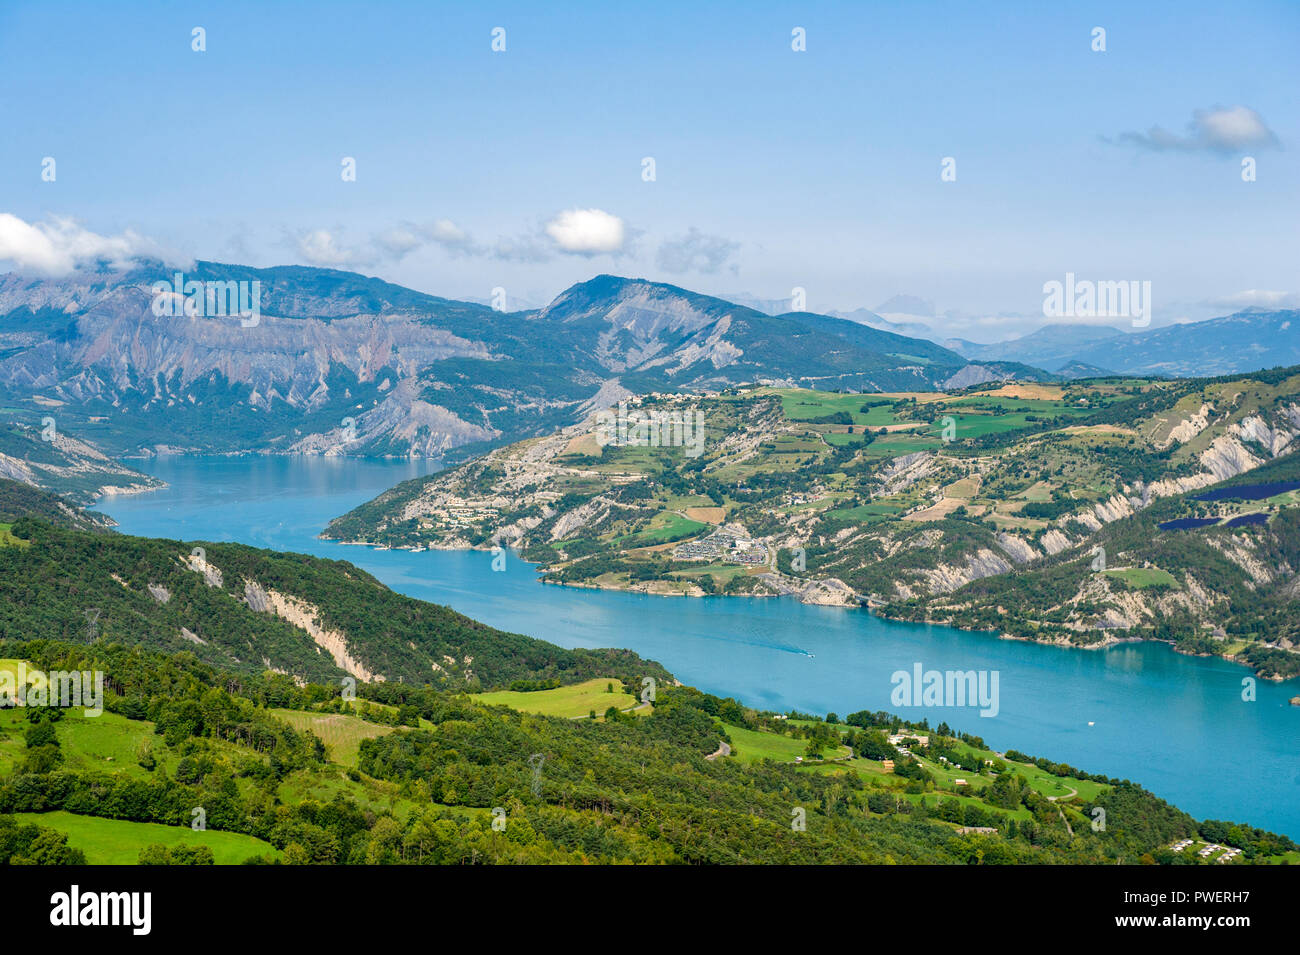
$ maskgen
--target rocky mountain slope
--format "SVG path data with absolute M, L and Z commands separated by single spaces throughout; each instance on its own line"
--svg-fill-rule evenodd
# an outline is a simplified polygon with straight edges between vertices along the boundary
M 89 504 L 104 495 L 137 493 L 162 486 L 162 482 L 110 458 L 93 445 L 58 431 L 57 409 L 50 408 L 39 429 L 13 422 L 0 426 L 0 477 L 62 494 L 78 504 Z
M 1132 500 L 1135 509 L 1053 555 L 1021 554 L 1014 572 L 987 575 L 943 593 L 933 593 L 884 608 L 886 615 L 953 623 L 966 628 L 995 629 L 1004 635 L 1070 645 L 1099 646 L 1134 637 L 1170 640 L 1183 652 L 1226 656 L 1251 665 L 1261 676 L 1277 680 L 1300 675 L 1300 516 L 1300 456 L 1290 454 L 1207 490 L 1150 501 Z
M 603 275 L 575 286 L 539 311 L 503 313 L 483 305 L 440 298 L 353 273 L 302 267 L 260 269 L 201 262 L 180 276 L 207 291 L 187 313 L 182 295 L 154 285 L 176 286 L 175 272 L 155 263 L 123 272 L 79 272 L 66 279 L 45 280 L 12 273 L 0 277 L 0 393 L 33 420 L 52 403 L 59 404 L 66 428 L 118 454 L 178 450 L 437 456 L 462 447 L 467 452 L 568 424 L 623 395 L 661 390 L 690 391 L 767 378 L 824 388 L 931 390 L 949 383 L 1044 375 L 1012 363 L 975 364 L 936 344 L 808 312 L 775 316 L 668 285 Z M 257 316 L 228 313 L 217 283 L 240 283 L 250 301 L 257 282 Z

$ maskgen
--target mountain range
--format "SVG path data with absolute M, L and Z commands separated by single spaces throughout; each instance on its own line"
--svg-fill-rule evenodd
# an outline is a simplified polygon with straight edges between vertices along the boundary
M 1225 317 L 1130 333 L 1108 326 L 1073 324 L 1050 324 L 1019 338 L 993 344 L 979 344 L 959 339 L 946 340 L 943 345 L 973 361 L 1020 362 L 1073 378 L 1110 373 L 1178 378 L 1234 374 L 1274 367 L 1286 367 L 1300 362 L 1300 310 L 1251 308 Z
M 434 456 L 470 453 L 567 425 L 632 394 L 715 391 L 743 383 L 764 382 L 824 390 L 907 392 L 959 388 L 1006 379 L 1042 381 L 1107 373 L 1162 375 L 1218 373 L 1300 361 L 1289 329 L 1296 312 L 1252 312 L 1134 335 L 1077 326 L 1050 326 L 1020 340 L 992 345 L 934 341 L 899 332 L 906 327 L 862 310 L 841 317 L 807 312 L 772 313 L 666 284 L 603 274 L 569 288 L 544 308 L 511 312 L 439 297 L 350 272 L 295 266 L 263 269 L 199 261 L 182 276 L 186 281 L 259 284 L 260 314 L 255 322 L 225 315 L 171 315 L 158 307 L 157 282 L 174 282 L 174 271 L 160 263 L 145 263 L 126 271 L 84 270 L 56 280 L 12 272 L 0 277 L 0 395 L 29 425 L 51 416 L 59 428 L 122 456 L 181 451 Z

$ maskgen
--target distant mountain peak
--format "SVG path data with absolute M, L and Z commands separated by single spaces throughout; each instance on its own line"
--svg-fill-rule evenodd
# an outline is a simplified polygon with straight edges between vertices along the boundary
M 924 299 L 914 296 L 901 294 L 893 296 L 872 310 L 879 314 L 903 314 L 928 318 L 936 318 L 936 312 L 934 304 Z
M 1092 340 L 1110 338 L 1125 334 L 1121 329 L 1108 325 L 1096 325 L 1080 323 L 1052 323 L 1040 327 L 1034 331 L 1019 337 L 1016 341 L 1022 341 L 1038 337 L 1059 339 Z

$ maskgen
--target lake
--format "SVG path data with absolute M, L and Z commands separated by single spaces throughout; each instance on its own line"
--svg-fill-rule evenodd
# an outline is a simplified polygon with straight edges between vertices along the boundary
M 942 627 L 881 620 L 864 610 L 807 606 L 786 598 L 677 598 L 541 585 L 532 567 L 511 555 L 497 573 L 487 552 L 379 550 L 318 540 L 316 536 L 329 520 L 400 481 L 436 470 L 436 463 L 255 456 L 234 458 L 166 457 L 134 464 L 170 486 L 141 496 L 105 498 L 97 508 L 117 519 L 123 533 L 201 541 L 231 541 L 349 560 L 400 592 L 449 606 L 493 626 L 572 647 L 625 647 L 660 662 L 684 683 L 764 709 L 846 714 L 859 710 L 885 710 L 978 734 L 999 750 L 1011 748 L 1110 776 L 1132 779 L 1198 817 L 1242 821 L 1300 838 L 1300 708 L 1288 705 L 1300 683 L 1257 681 L 1255 702 L 1243 702 L 1243 681 L 1252 671 L 1219 658 L 1188 658 L 1161 644 L 1135 643 L 1091 651 L 1044 646 Z M 981 717 L 976 707 L 906 707 L 891 704 L 892 673 L 923 669 L 997 671 L 999 694 L 997 716 Z

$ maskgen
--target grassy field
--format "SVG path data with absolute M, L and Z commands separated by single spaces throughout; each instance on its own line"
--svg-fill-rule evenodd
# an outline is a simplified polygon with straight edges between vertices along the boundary
M 783 414 L 791 421 L 810 421 L 847 411 L 855 425 L 865 425 L 872 428 L 884 427 L 899 422 L 892 410 L 892 403 L 874 396 L 858 394 L 841 394 L 798 390 L 780 389 L 775 392 L 781 397 Z
M 29 542 L 20 538 L 16 537 L 12 534 L 12 523 L 0 523 L 0 547 L 14 546 L 25 547 L 29 546 Z
M 1135 589 L 1142 589 L 1159 586 L 1178 587 L 1178 582 L 1172 575 L 1165 571 L 1157 568 L 1127 568 L 1104 571 L 1107 575 L 1121 580 Z
M 898 514 L 902 509 L 897 506 L 885 504 L 866 504 L 853 507 L 835 509 L 829 512 L 831 517 L 863 524 L 869 524 L 884 520 Z
M 1007 772 L 1024 777 L 1029 787 L 1045 796 L 1061 799 L 1063 805 L 1074 798 L 1083 801 L 1093 800 L 1109 786 L 1089 780 L 1055 776 L 1040 769 L 1034 764 L 1001 759 L 992 750 L 979 750 L 965 743 L 957 743 L 956 748 L 964 754 L 976 756 L 982 760 L 1003 761 L 1007 766 Z M 914 754 L 914 758 L 935 778 L 935 793 L 924 794 L 932 798 L 939 793 L 958 795 L 964 799 L 973 799 L 987 809 L 1008 814 L 1014 818 L 1027 819 L 1032 815 L 1027 809 L 1021 808 L 1011 811 L 992 806 L 979 798 L 979 793 L 993 782 L 995 776 L 979 774 L 952 766 L 928 757 Z M 902 780 L 885 770 L 881 762 L 861 758 L 842 763 L 822 764 L 821 769 L 828 772 L 853 771 L 876 781 L 896 778 L 901 786 Z M 792 753 L 787 758 L 802 754 L 802 741 L 791 740 L 768 733 L 755 733 L 726 726 L 728 732 L 736 742 L 739 734 L 760 738 L 757 742 L 765 745 L 770 752 Z M 922 795 L 899 792 L 899 796 L 913 802 L 919 801 Z M 966 780 L 966 787 L 957 787 L 956 779 Z M 792 719 L 792 723 L 811 725 L 808 721 Z M 840 726 L 841 733 L 848 728 Z
M 396 784 L 365 777 L 363 785 L 358 785 L 346 778 L 342 769 L 337 767 L 329 767 L 325 772 L 298 771 L 289 775 L 278 787 L 277 794 L 285 805 L 296 805 L 309 800 L 325 804 L 340 796 L 356 800 L 363 808 L 373 812 L 392 811 L 397 818 L 405 820 L 412 811 L 419 810 L 423 805 L 401 795 Z
M 750 730 L 725 724 L 724 728 L 732 742 L 732 757 L 743 763 L 750 763 L 768 759 L 784 762 L 793 762 L 796 757 L 805 756 L 807 741 L 773 733 Z M 848 747 L 826 748 L 823 755 L 826 759 L 849 755 Z
M 951 416 L 955 423 L 955 435 L 957 440 L 979 437 L 990 434 L 1021 430 L 1027 426 L 1026 413 L 990 413 L 988 414 L 957 414 Z M 930 434 L 941 435 L 945 424 L 941 417 L 929 430 Z
M 580 683 L 553 689 L 526 692 L 498 691 L 473 695 L 474 699 L 487 704 L 508 706 L 518 711 L 572 718 L 587 717 L 593 709 L 599 717 L 612 705 L 622 710 L 637 704 L 639 700 L 624 691 L 621 681 L 611 677 L 593 679 Z M 606 691 L 609 686 L 613 687 L 614 693 Z
M 90 865 L 132 865 L 137 863 L 140 850 L 157 843 L 167 847 L 207 845 L 211 848 L 216 864 L 239 864 L 252 857 L 261 856 L 278 859 L 282 853 L 268 843 L 244 834 L 213 831 L 194 831 L 190 828 L 77 815 L 61 811 L 45 813 L 17 813 L 13 816 L 21 822 L 38 824 L 67 834 L 71 846 L 84 852 Z
M 712 563 L 690 570 L 673 572 L 674 579 L 687 580 L 708 574 L 714 578 L 716 585 L 723 586 L 730 582 L 733 577 L 749 575 L 749 570 L 746 566 Z
M 63 710 L 63 717 L 55 726 L 65 765 L 71 769 L 106 771 L 120 770 L 143 776 L 148 774 L 136 764 L 139 751 L 153 736 L 153 723 L 134 721 L 113 713 L 104 712 L 97 716 L 86 716 L 84 708 L 72 707 Z M 24 708 L 15 707 L 0 710 L 0 773 L 9 773 L 25 757 L 26 749 L 24 734 L 29 725 Z M 17 677 L 18 659 L 0 659 L 0 669 Z M 32 665 L 28 663 L 28 681 L 30 685 Z
M 1051 500 L 1052 496 L 1052 485 L 1045 481 L 1039 481 L 1022 492 L 1018 496 L 1029 502 L 1046 502 Z
M 106 712 L 97 717 L 85 717 L 80 709 L 66 710 L 64 718 L 54 725 L 65 765 L 69 769 L 93 771 L 122 771 L 143 777 L 149 773 L 136 765 L 140 748 L 153 740 L 153 724 L 129 720 L 119 715 Z M 16 764 L 26 756 L 24 733 L 29 724 L 21 707 L 0 712 L 0 773 L 12 772 Z M 161 757 L 163 749 L 155 747 Z
M 898 791 L 898 797 L 916 803 L 925 797 L 933 806 L 936 796 L 956 797 L 973 801 L 985 809 L 1019 819 L 1031 819 L 1032 813 L 1023 807 L 1010 810 L 987 803 L 978 795 L 992 782 L 993 778 L 950 767 L 927 758 L 920 758 L 918 762 L 935 777 L 936 787 L 935 792 L 923 794 Z M 1085 801 L 1094 798 L 1099 791 L 1108 787 L 1091 781 L 1054 777 L 1029 764 L 1009 763 L 1011 773 L 1024 776 L 1030 788 L 1047 796 L 1062 798 L 1063 809 L 1072 789 L 1077 791 L 1077 798 Z M 844 764 L 831 764 L 827 766 L 844 766 L 862 775 L 878 779 L 892 776 L 884 771 L 881 763 L 865 759 L 857 759 Z M 967 780 L 967 787 L 957 787 L 954 781 L 959 778 Z
M 864 448 L 864 454 L 871 457 L 896 457 L 920 451 L 934 450 L 943 446 L 943 442 L 937 437 L 930 438 L 905 436 L 907 431 L 897 435 L 891 435 L 878 438 Z M 835 434 L 826 436 L 828 442 L 834 445 L 860 443 L 863 438 L 859 435 Z
M 709 529 L 709 525 L 699 521 L 692 520 L 671 511 L 664 511 L 652 517 L 647 527 L 634 535 L 621 541 L 626 544 L 647 543 L 657 543 L 675 540 L 694 535 Z
M 1048 774 L 1032 764 L 1010 763 L 1016 773 L 1024 776 L 1030 787 L 1046 796 L 1053 797 L 1068 797 L 1071 790 L 1075 790 L 1079 799 L 1086 801 L 1093 799 L 1101 792 L 1110 788 L 1104 784 L 1089 780 L 1059 777 Z
M 364 739 L 375 738 L 392 732 L 394 728 L 369 722 L 358 717 L 344 714 L 315 713 L 297 710 L 273 709 L 272 713 L 298 730 L 310 731 L 324 742 L 328 748 L 331 761 L 354 769 L 358 764 L 360 742 Z
M 1086 413 L 1066 406 L 1059 400 L 1038 398 L 998 397 L 987 395 L 974 395 L 945 401 L 945 405 L 976 409 L 996 414 L 1021 412 L 1056 414 L 1061 413 L 1077 414 Z

